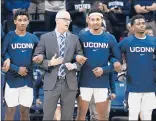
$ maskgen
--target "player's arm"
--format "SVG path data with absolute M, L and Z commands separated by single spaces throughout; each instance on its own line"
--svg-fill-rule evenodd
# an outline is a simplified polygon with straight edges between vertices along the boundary
M 120 61 L 115 58 L 111 55 L 110 54 L 109 60 L 110 64 L 111 64 L 113 65 L 113 69 L 117 72 L 121 72 L 121 65 Z
M 121 59 L 121 55 L 119 47 L 117 42 L 114 36 L 112 34 L 110 37 L 110 54 L 111 52 L 109 59 L 110 63 L 112 63 L 115 70 L 115 71 L 120 72 L 121 64 L 122 60 Z
M 119 47 L 121 55 L 125 55 L 126 50 L 128 42 L 130 41 L 127 39 L 129 37 L 126 38 L 123 40 L 119 42 Z M 123 59 L 124 60 L 122 56 L 120 63 L 121 62 L 122 65 L 124 63 Z M 125 57 L 124 56 L 124 58 L 125 58 Z
M 92 71 L 96 77 L 99 77 L 106 73 L 109 73 L 113 71 L 114 69 L 113 70 L 113 65 L 111 64 L 106 65 L 108 66 L 101 67 L 97 67 L 92 70 Z
M 19 67 L 11 62 L 11 61 L 10 57 L 8 53 L 8 49 L 10 41 L 12 38 L 9 33 L 5 36 L 3 43 L 2 44 L 2 51 L 1 55 L 2 53 L 2 58 L 4 58 L 5 62 L 4 60 L 3 67 L 2 68 L 7 72 L 9 69 L 14 71 L 21 75 L 22 76 L 28 75 L 27 74 L 27 69 L 24 67 Z
M 74 56 L 74 58 L 76 54 L 77 55 L 83 56 L 83 52 L 81 44 L 78 38 L 77 39 L 76 47 Z M 73 63 L 76 65 L 76 70 L 79 71 L 80 71 L 80 70 L 82 66 L 83 65 L 77 62 Z
M 11 62 L 10 57 L 8 53 L 8 49 L 10 41 L 10 39 L 12 39 L 10 36 L 9 32 L 4 38 L 2 45 L 2 47 L 1 51 L 2 49 L 1 54 L 2 58 L 5 60 L 3 64 L 3 65 L 2 69 L 6 72 L 10 69 L 11 69 L 17 72 L 18 71 L 18 67 L 16 65 L 10 64 Z
M 111 71 L 109 75 L 110 85 L 111 93 L 116 94 L 115 87 L 115 83 L 114 74 L 114 70 L 112 73 Z
M 11 70 L 17 73 L 22 76 L 26 76 L 28 71 L 26 67 L 20 67 L 12 63 L 10 59 L 9 55 L 6 56 L 9 57 L 5 59 L 7 60 L 5 60 L 3 65 L 2 70 L 6 72 L 9 70 Z M 6 52 L 6 54 L 7 54 L 7 53 Z
M 4 64 L 7 59 L 8 60 L 9 58 L 10 62 L 10 65 L 9 70 L 10 70 L 14 71 L 18 73 L 19 71 L 19 67 L 11 62 L 11 60 L 9 54 L 6 52 L 4 56 L 5 61 L 4 60 Z
M 108 60 L 111 60 L 109 62 L 111 63 L 107 66 L 103 67 L 102 68 L 104 72 L 104 73 L 108 73 L 113 71 L 116 70 L 114 71 L 119 72 L 121 67 L 121 64 L 120 63 L 116 58 L 112 57 Z
M 45 54 L 46 50 L 45 45 L 45 40 L 44 35 L 42 35 L 38 44 L 36 48 L 35 47 L 35 51 L 33 55 L 33 62 L 39 63 L 40 67 L 46 70 L 49 70 L 50 68 L 54 68 L 52 67 L 62 63 L 63 62 L 62 58 L 58 57 L 59 58 L 55 58 L 57 57 L 56 53 L 51 59 L 51 60 L 46 59 L 46 52 Z
M 110 37 L 110 49 L 112 56 L 113 57 L 119 61 L 120 63 L 121 61 L 121 55 L 119 47 L 117 42 L 114 36 L 112 34 Z
M 87 59 L 83 54 L 80 55 L 77 53 L 76 52 L 73 59 L 78 63 L 82 65 L 81 66 L 85 63 Z M 83 35 L 84 34 L 80 32 L 79 35 L 79 43 L 77 44 L 80 44 L 82 51 L 83 49 L 83 44 L 81 40 L 81 38 Z

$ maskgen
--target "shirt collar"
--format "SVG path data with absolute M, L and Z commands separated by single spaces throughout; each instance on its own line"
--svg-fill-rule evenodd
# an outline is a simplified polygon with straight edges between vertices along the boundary
M 59 38 L 61 34 L 61 33 L 56 30 L 58 29 L 55 29 L 55 31 L 57 38 Z M 64 32 L 63 34 L 65 38 L 66 37 L 67 33 L 68 32 Z

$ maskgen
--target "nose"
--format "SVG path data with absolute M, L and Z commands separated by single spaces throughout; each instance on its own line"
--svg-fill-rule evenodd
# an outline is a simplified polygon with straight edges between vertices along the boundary
M 22 25 L 26 24 L 26 22 L 22 21 L 21 23 Z
M 94 24 L 97 24 L 97 21 L 94 21 Z

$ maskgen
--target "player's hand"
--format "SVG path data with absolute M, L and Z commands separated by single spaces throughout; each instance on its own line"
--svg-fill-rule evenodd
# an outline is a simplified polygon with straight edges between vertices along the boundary
M 43 55 L 40 54 L 34 57 L 33 58 L 33 62 L 38 63 L 38 64 L 42 62 L 43 60 Z
M 5 72 L 7 72 L 10 68 L 10 59 L 9 58 L 5 60 L 3 64 L 2 70 Z
M 120 63 L 121 62 L 116 62 L 112 65 L 114 66 L 114 70 L 119 73 L 122 71 L 121 67 L 122 67 Z
M 18 74 L 22 76 L 26 76 L 28 71 L 26 68 L 27 67 L 20 67 L 19 70 Z
M 80 64 L 84 64 L 86 62 L 87 58 L 81 55 L 77 55 L 76 57 L 76 61 Z
M 76 69 L 76 64 L 69 63 L 65 63 L 65 65 L 68 70 L 72 70 Z
M 57 54 L 55 54 L 51 59 L 48 64 L 50 66 L 54 66 L 62 64 L 64 59 L 62 58 L 64 57 L 60 57 L 56 58 Z
M 111 100 L 114 100 L 116 98 L 116 94 L 112 93 L 110 96 Z
M 92 70 L 96 77 L 100 77 L 103 73 L 103 69 L 100 67 L 98 67 Z

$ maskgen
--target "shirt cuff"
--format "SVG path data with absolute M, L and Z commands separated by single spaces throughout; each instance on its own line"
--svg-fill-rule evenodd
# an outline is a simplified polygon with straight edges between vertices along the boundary
M 76 69 L 77 71 L 77 66 L 74 62 L 73 64 L 75 70 Z

